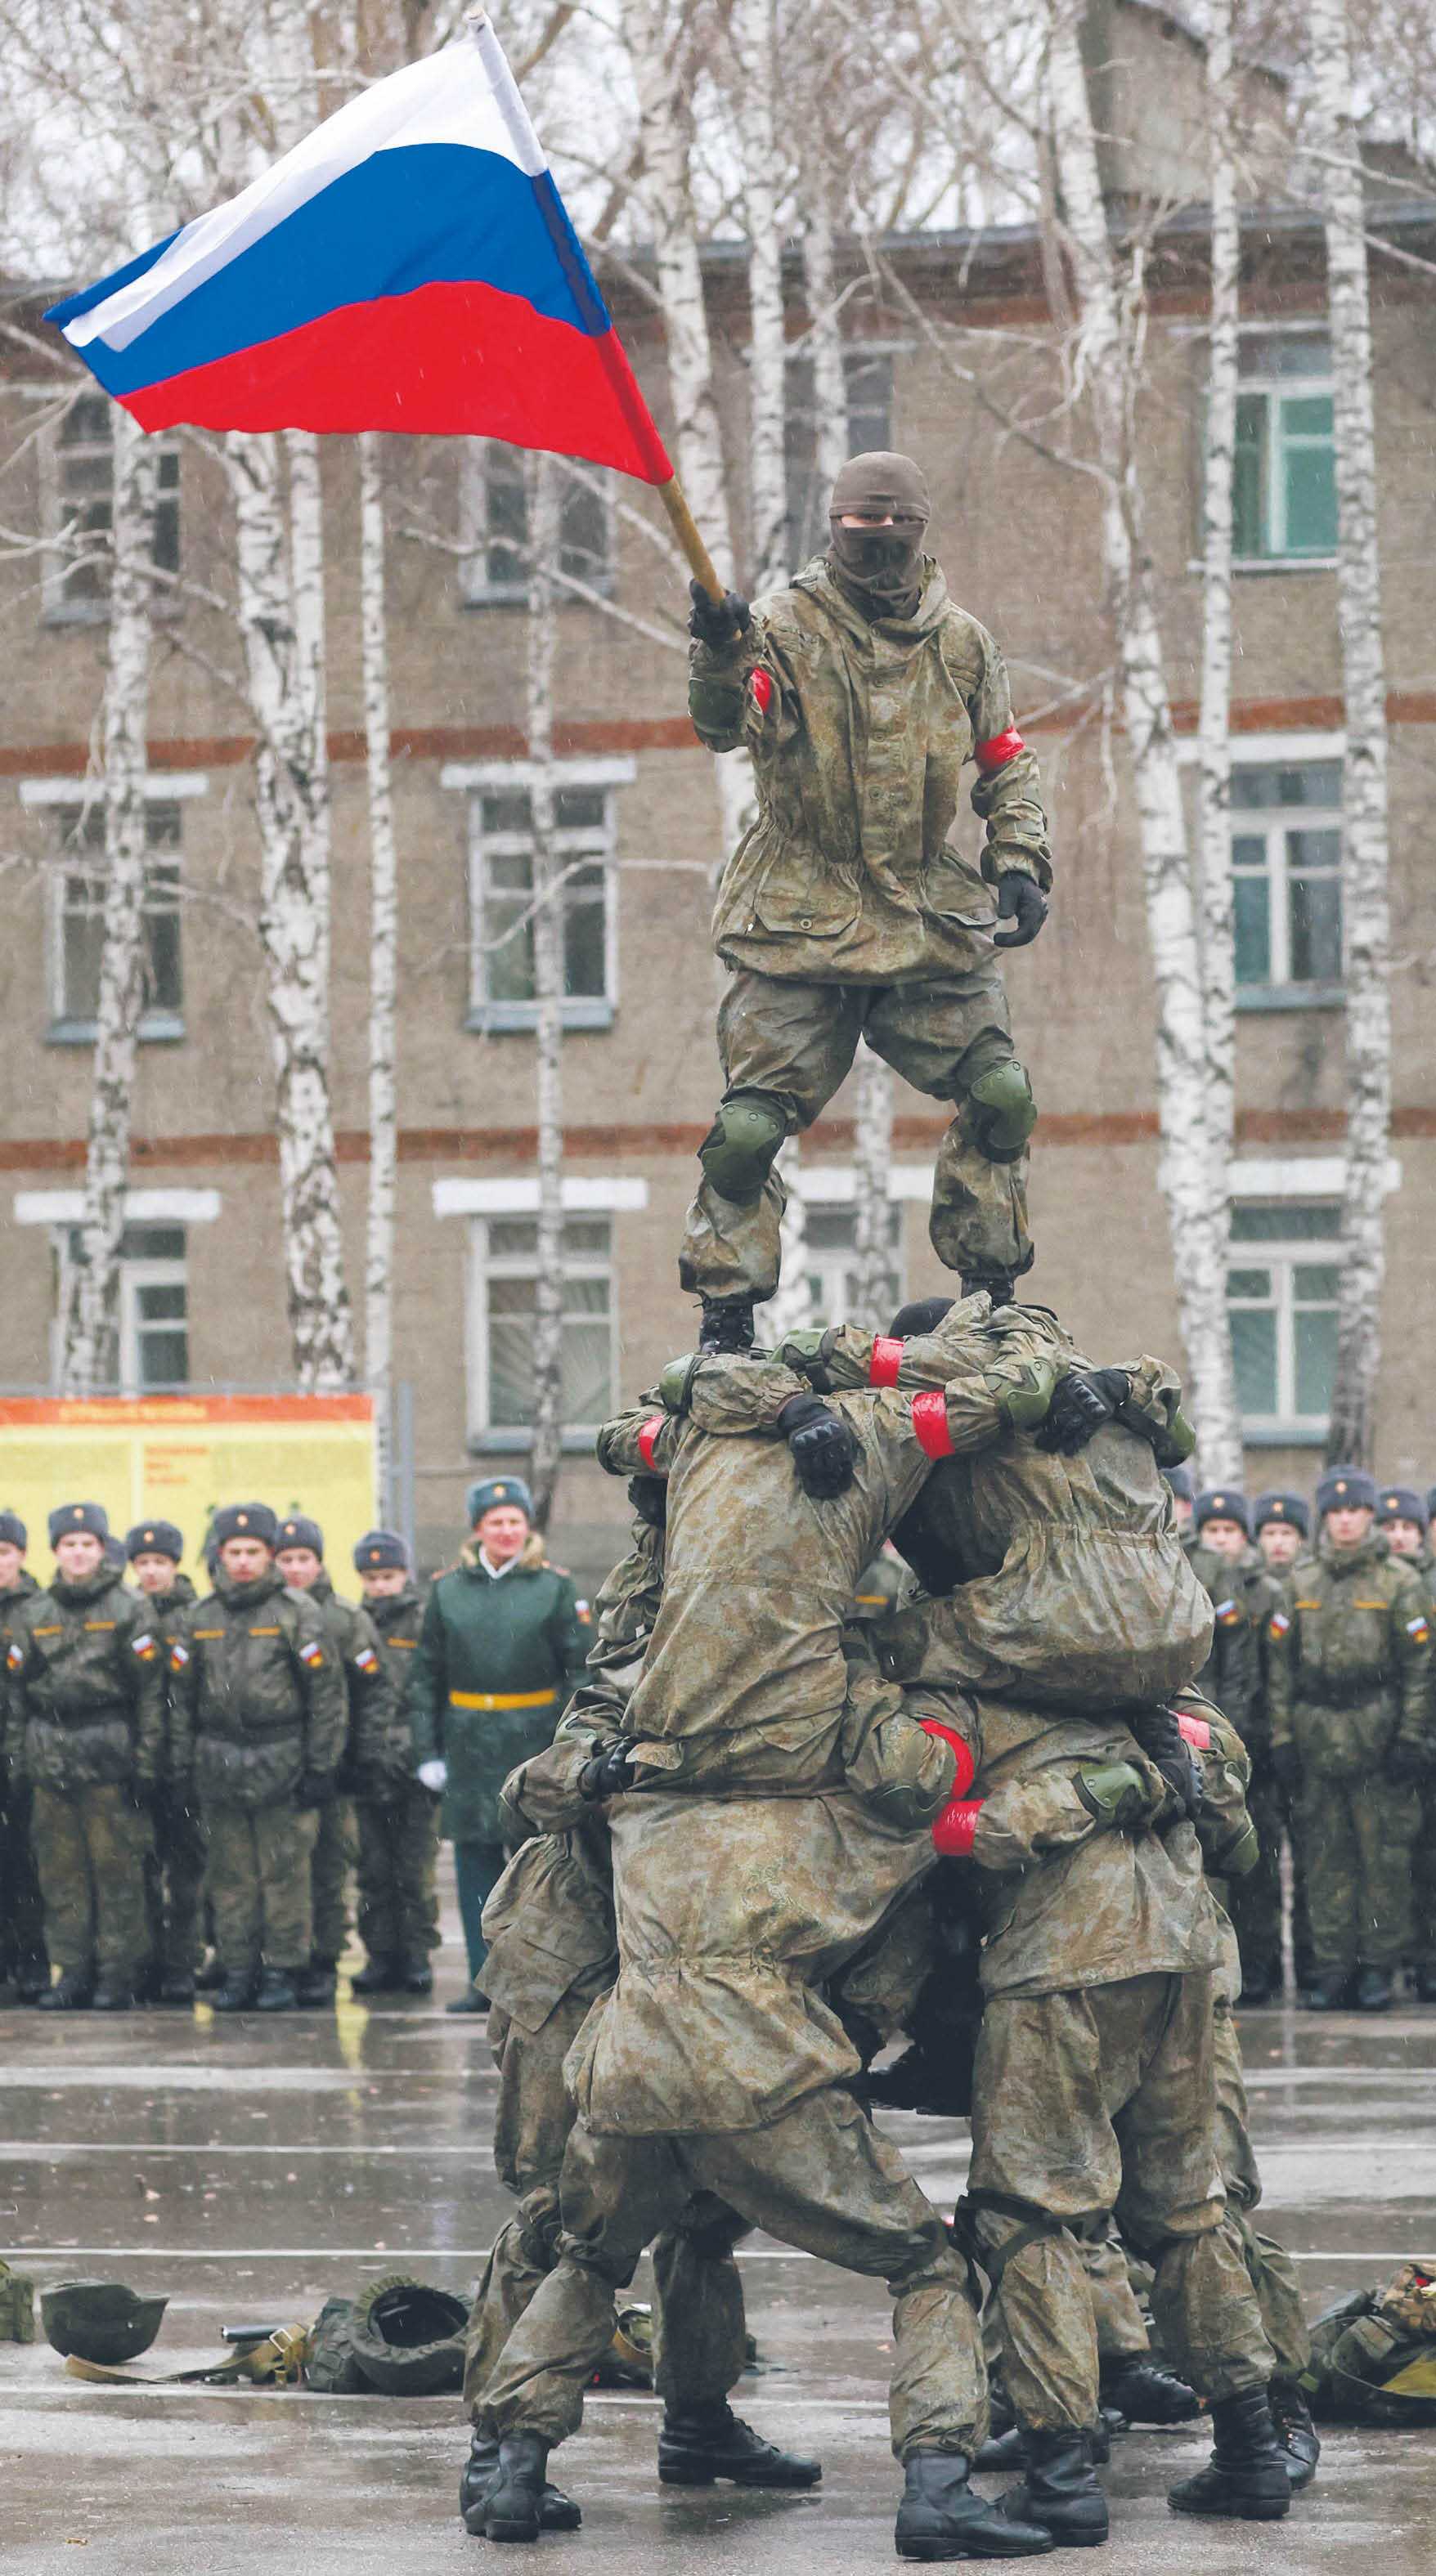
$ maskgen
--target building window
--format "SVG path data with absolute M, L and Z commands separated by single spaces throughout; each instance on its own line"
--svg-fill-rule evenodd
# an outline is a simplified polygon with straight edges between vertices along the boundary
M 92 1043 L 96 1035 L 104 938 L 106 816 L 102 802 L 49 808 L 53 855 L 49 879 L 49 1039 L 61 1043 Z M 181 804 L 173 800 L 151 799 L 146 802 L 147 863 L 143 934 L 144 1007 L 138 1030 L 142 1040 L 172 1040 L 183 1037 L 180 909 Z
M 1234 468 L 1234 552 L 1239 562 L 1258 563 L 1332 559 L 1337 541 L 1334 411 L 1330 344 L 1324 333 L 1251 332 L 1241 335 Z
M 796 355 L 787 361 L 785 434 L 789 565 L 794 571 L 828 546 L 828 487 L 818 468 L 819 426 L 812 359 Z M 847 397 L 847 438 L 849 455 L 890 448 L 892 435 L 893 353 L 854 347 L 843 352 Z
M 1343 979 L 1341 860 L 1342 763 L 1338 758 L 1294 764 L 1233 765 L 1230 797 L 1234 894 L 1235 975 L 1239 994 L 1290 992 L 1293 998 L 1339 998 Z
M 856 1215 L 851 1205 L 809 1204 L 805 1210 L 803 1267 L 810 1307 L 808 1322 L 813 1326 L 843 1323 L 851 1315 L 858 1300 L 855 1258 Z M 889 1273 L 882 1293 L 883 1313 L 892 1314 L 903 1301 L 902 1206 L 895 1201 L 888 1208 Z
M 529 1447 L 533 1414 L 533 1356 L 537 1279 L 537 1221 L 531 1216 L 495 1216 L 471 1221 L 470 1439 L 478 1448 L 523 1449 Z M 609 1216 L 566 1216 L 563 1229 L 563 1331 L 562 1406 L 565 1444 L 583 1448 L 616 1407 L 617 1325 Z
M 45 614 L 54 620 L 89 620 L 104 617 L 113 567 L 107 541 L 111 531 L 114 470 L 114 404 L 103 394 L 82 394 L 71 403 L 48 451 L 51 536 L 69 530 L 79 560 L 53 559 L 44 583 Z M 157 496 L 152 558 L 158 570 L 176 574 L 180 559 L 180 450 L 173 443 L 158 446 Z
M 109 1378 L 109 1390 L 132 1396 L 187 1387 L 189 1380 L 186 1237 L 183 1225 L 126 1224 L 121 1240 L 116 1343 Z M 57 1316 L 64 1317 L 73 1290 L 75 1269 L 84 1256 L 81 1230 L 71 1227 L 58 1237 Z M 58 1371 L 60 1328 L 56 1327 L 56 1362 Z
M 1245 1437 L 1256 1445 L 1318 1445 L 1326 1435 L 1335 1373 L 1340 1211 L 1335 1205 L 1238 1203 L 1233 1209 L 1227 1292 L 1238 1403 Z
M 460 471 L 461 595 L 465 606 L 526 603 L 528 592 L 528 496 L 523 453 L 498 441 L 470 440 L 463 447 Z M 602 469 L 576 463 L 562 474 L 560 505 L 560 572 L 594 590 L 606 592 L 612 587 L 613 513 L 607 478 Z
M 475 1030 L 532 1029 L 536 1020 L 533 918 L 533 822 L 530 790 L 518 784 L 471 788 L 468 797 L 471 941 L 471 994 L 466 1026 Z M 576 782 L 559 787 L 555 798 L 555 862 L 561 875 L 565 973 L 564 1026 L 596 1029 L 610 1025 L 615 1000 L 614 913 L 611 884 L 615 834 L 612 789 Z

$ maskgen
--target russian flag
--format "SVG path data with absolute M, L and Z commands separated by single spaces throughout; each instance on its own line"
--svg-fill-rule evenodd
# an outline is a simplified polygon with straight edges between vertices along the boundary
M 215 430 L 474 434 L 581 458 L 659 485 L 674 474 L 493 31 L 482 18 L 454 45 L 389 77 L 343 108 L 241 194 L 47 313 L 105 388 L 150 432 L 185 423 Z

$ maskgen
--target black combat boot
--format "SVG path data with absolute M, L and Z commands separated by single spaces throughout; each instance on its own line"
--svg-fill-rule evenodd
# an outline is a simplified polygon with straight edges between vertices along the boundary
M 1148 2353 L 1120 2355 L 1102 2362 L 1100 2372 L 1101 2405 L 1132 2422 L 1163 2426 L 1187 2422 L 1200 2413 L 1202 2404 L 1196 2393 L 1174 2373 L 1156 2363 Z
M 369 1959 L 364 1969 L 354 1975 L 351 1981 L 351 1991 L 356 1995 L 377 1994 L 396 1990 L 403 1984 L 403 1978 L 398 1962 L 391 1956 L 378 1956 Z
M 1436 2002 L 1436 1963 L 1421 1964 L 1415 1972 L 1415 1992 L 1418 1999 L 1427 2002 Z M 19 1986 L 23 1997 L 24 1988 Z
M 227 1972 L 217 1954 L 212 1954 L 208 1961 L 197 1970 L 195 1977 L 196 1991 L 201 1994 L 216 1992 L 227 1982 Z
M 750 1350 L 754 1343 L 753 1298 L 744 1296 L 713 1298 L 703 1296 L 697 1349 L 705 1355 L 740 1355 Z
M 56 1983 L 48 1987 L 37 1997 L 37 2008 L 44 2011 L 62 2011 L 90 2009 L 94 1993 L 94 1977 L 91 1971 L 64 1971 Z
M 1351 1982 L 1349 1972 L 1338 1970 L 1315 1971 L 1308 1985 L 1303 1989 L 1302 2000 L 1305 2008 L 1314 2011 L 1336 2011 L 1344 2009 L 1349 2001 Z
M 196 2001 L 196 1982 L 194 1976 L 181 1973 L 170 1973 L 164 1977 L 159 1987 L 157 1999 L 162 2005 L 189 2008 Z
M 322 2009 L 334 2004 L 336 1993 L 337 1963 L 312 1957 L 307 1968 L 299 1971 L 294 1980 L 294 1999 L 302 2009 Z
M 295 2010 L 303 1999 L 300 1984 L 286 1969 L 266 1966 L 263 1970 L 254 2000 L 254 2009 L 259 2012 L 272 2013 Z
M 470 2454 L 462 2473 L 459 2494 L 460 2514 L 466 2531 L 472 2536 L 484 2537 L 489 2495 L 500 2471 L 500 2447 L 499 2440 L 473 2433 Z M 582 2526 L 581 2508 L 557 2487 L 545 2483 L 540 2511 L 540 2531 L 554 2533 L 575 2531 Z
M 935 2562 L 964 2556 L 1004 2558 L 1047 2553 L 1055 2546 L 1050 2534 L 1038 2525 L 1005 2514 L 973 2493 L 969 2483 L 970 2462 L 963 2453 L 917 2450 L 905 2462 L 905 2487 L 896 2518 L 895 2537 L 897 2556 Z
M 1366 2012 L 1378 2012 L 1390 2009 L 1393 2002 L 1393 1979 L 1390 1971 L 1384 1968 L 1367 1966 L 1359 1971 L 1353 1998 L 1356 2009 Z
M 1093 2429 L 1023 2428 L 1024 2475 L 1019 2485 L 1004 2492 L 995 2510 L 1024 2528 L 1036 2523 L 1061 2547 L 1100 2546 L 1110 2535 L 1107 2500 L 1094 2471 L 1095 2442 Z
M 976 2455 L 974 2467 L 981 2471 L 1022 2472 L 1026 2464 L 1022 2428 L 1013 2422 L 1004 2432 L 990 2436 Z M 1113 2433 L 1129 2430 L 1128 2420 L 1113 2410 L 1104 2409 L 1091 2433 L 1093 2467 L 1105 2466 L 1110 2461 Z
M 417 1954 L 400 1960 L 398 1968 L 398 1982 L 402 1992 L 423 1997 L 432 1993 L 434 1980 L 432 1968 L 426 1956 Z
M 657 2448 L 661 2483 L 692 2486 L 710 2485 L 721 2477 L 747 2488 L 802 2489 L 818 2484 L 823 2473 L 819 2461 L 786 2453 L 764 2440 L 724 2404 L 713 2407 L 684 2409 L 666 2405 Z
M 133 2010 L 137 2000 L 134 1988 L 120 1977 L 102 1977 L 93 1994 L 91 2009 L 102 2012 L 121 2012 Z
M 1290 2511 L 1292 2487 L 1287 2458 L 1278 2439 L 1265 2388 L 1212 2402 L 1214 2442 L 1209 2465 L 1169 2491 L 1168 2502 L 1173 2511 L 1191 2515 L 1261 2520 L 1281 2519 Z
M 498 2469 L 485 2504 L 482 2526 L 483 2537 L 496 2542 L 536 2542 L 541 2531 L 549 2443 L 536 2433 L 520 2432 L 505 2436 L 499 2444 Z
M 212 2008 L 219 2013 L 234 2013 L 247 2011 L 253 2007 L 259 1984 L 258 1970 L 227 1973 L 223 1982 L 211 1995 Z
M 1320 2457 L 1321 2446 L 1308 2405 L 1298 2385 L 1290 2379 L 1278 2378 L 1270 2383 L 1267 2394 L 1269 2406 L 1279 2445 L 1286 2455 L 1288 2476 L 1294 2492 L 1299 2492 L 1312 2483 Z
M 13 1981 L 17 1998 L 21 2004 L 33 2005 L 48 1991 L 50 1983 L 49 1962 L 32 1959 L 18 1963 L 13 1973 Z

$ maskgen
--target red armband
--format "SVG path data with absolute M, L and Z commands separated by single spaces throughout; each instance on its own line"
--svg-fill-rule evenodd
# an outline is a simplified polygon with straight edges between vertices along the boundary
M 869 1384 L 873 1387 L 894 1387 L 897 1383 L 903 1348 L 902 1339 L 893 1336 L 876 1335 L 873 1340 L 869 1372 Z
M 957 1766 L 952 1792 L 953 1799 L 961 1798 L 970 1787 L 975 1776 L 975 1762 L 971 1747 L 960 1734 L 934 1719 L 919 1720 L 923 1732 L 947 1742 L 954 1754 Z
M 1211 1730 L 1208 1722 L 1193 1715 L 1175 1711 L 1178 1717 L 1179 1731 L 1187 1744 L 1201 1753 L 1211 1749 Z
M 773 676 L 764 668 L 760 666 L 751 671 L 750 687 L 753 700 L 761 713 L 766 713 L 771 701 L 773 690 Z
M 978 765 L 985 775 L 991 775 L 1006 765 L 1026 748 L 1023 738 L 1014 726 L 1009 726 L 1005 731 L 975 746 L 974 755 Z
M 935 1820 L 930 1828 L 934 1848 L 943 1857 L 969 1857 L 972 1852 L 977 1821 L 984 1801 L 954 1798 Z
M 912 1400 L 911 1413 L 913 1430 L 920 1446 L 928 1457 L 937 1460 L 954 1455 L 954 1448 L 948 1425 L 945 1394 L 939 1389 L 917 1394 Z
M 660 1413 L 649 1418 L 642 1426 L 638 1435 L 638 1450 L 646 1469 L 654 1473 L 654 1450 L 657 1439 L 667 1420 L 666 1414 Z

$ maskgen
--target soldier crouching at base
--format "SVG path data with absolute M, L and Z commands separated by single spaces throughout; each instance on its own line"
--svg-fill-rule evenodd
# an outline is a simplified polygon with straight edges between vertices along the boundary
M 438 1798 L 413 1776 L 412 1732 L 405 1704 L 413 1658 L 418 1648 L 422 1604 L 403 1539 L 392 1531 L 374 1530 L 361 1537 L 353 1552 L 366 1610 L 373 1625 L 393 1695 L 392 1758 L 381 1777 L 362 1784 L 356 1803 L 358 1834 L 359 1931 L 367 1952 L 367 1965 L 351 1981 L 356 1995 L 395 1991 L 427 1996 L 434 1987 L 430 1956 L 440 1943 L 436 1887 Z
M 831 496 L 829 552 L 753 608 L 730 592 L 720 606 L 695 586 L 689 706 L 698 735 L 715 753 L 746 746 L 752 758 L 758 817 L 728 861 L 714 916 L 715 947 L 732 974 L 718 1017 L 725 1093 L 700 1155 L 703 1175 L 680 1257 L 680 1282 L 703 1298 L 702 1348 L 733 1351 L 752 1343 L 752 1309 L 777 1288 L 784 1189 L 772 1166 L 785 1137 L 810 1125 L 845 1078 L 862 1039 L 923 1093 L 958 1105 L 939 1152 L 930 1228 L 942 1263 L 999 1294 L 1033 1259 L 1026 1210 L 1027 1140 L 1037 1116 L 1027 1075 L 1015 1054 L 995 949 L 1027 944 L 1042 928 L 1051 873 L 1036 764 L 1013 725 L 1006 669 L 992 637 L 950 598 L 941 566 L 922 550 L 931 508 L 924 474 L 906 455 L 861 454 L 842 469 Z M 948 843 L 967 761 L 979 771 L 971 802 L 988 829 L 980 874 Z
M 107 1559 L 108 1522 L 99 1504 L 73 1502 L 51 1513 L 48 1526 L 58 1570 L 52 1583 L 9 1614 L 6 1665 L 10 1747 L 33 1796 L 31 1834 L 44 1904 L 46 1944 L 61 1978 L 38 1998 L 40 2009 L 128 2009 L 134 2004 L 147 1950 L 144 1866 L 151 1839 L 148 1809 L 165 1764 L 165 1694 L 162 1652 L 146 1607 Z
M 177 1788 L 197 1798 L 209 1845 L 209 1889 L 225 1981 L 212 1999 L 217 2012 L 294 2010 L 312 1951 L 311 1859 L 321 1810 L 332 1800 L 349 1725 L 345 1679 L 318 1604 L 286 1588 L 275 1563 L 276 1517 L 265 1504 L 252 1503 L 227 1506 L 214 1515 L 211 1534 L 216 1561 L 212 1592 L 197 1604 L 170 1654 L 172 1729 Z

